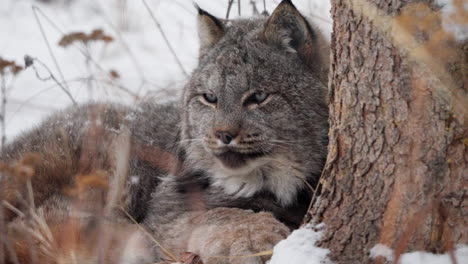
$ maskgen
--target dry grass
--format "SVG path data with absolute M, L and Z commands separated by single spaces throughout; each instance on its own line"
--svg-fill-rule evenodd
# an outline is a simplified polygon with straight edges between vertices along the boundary
M 114 186 L 123 182 L 118 179 L 118 174 L 126 170 L 116 168 L 114 177 L 110 181 L 107 173 L 98 170 L 86 175 L 77 175 L 73 177 L 74 183 L 71 188 L 65 188 L 54 197 L 50 198 L 37 208 L 34 199 L 34 191 L 30 180 L 35 176 L 36 169 L 42 162 L 40 155 L 31 153 L 26 155 L 20 160 L 11 164 L 0 163 L 0 171 L 2 175 L 15 180 L 15 184 L 6 189 L 0 191 L 14 192 L 21 206 L 22 210 L 2 198 L 4 194 L 0 193 L 1 204 L 0 208 L 1 216 L 7 210 L 17 215 L 11 223 L 0 222 L 0 228 L 2 232 L 0 252 L 4 253 L 0 263 L 34 263 L 38 264 L 47 263 L 121 263 L 122 259 L 131 258 L 134 250 L 138 253 L 146 247 L 147 252 L 143 252 L 141 258 L 149 261 L 151 254 L 151 244 L 145 245 L 142 238 L 131 240 L 132 237 L 141 236 L 143 228 L 138 223 L 133 224 L 115 216 L 114 208 L 118 205 L 119 197 L 114 197 L 122 192 L 123 187 Z M 176 260 L 171 254 L 171 259 Z
M 87 34 L 83 32 L 75 32 L 69 33 L 63 36 L 58 43 L 59 46 L 64 47 L 68 47 L 77 42 L 82 43 L 86 45 L 88 45 L 93 42 L 102 42 L 106 44 L 110 43 L 114 41 L 114 38 L 107 34 L 101 29 L 94 29 L 91 33 Z
M 62 211 L 53 213 L 46 207 L 36 208 L 31 180 L 35 173 L 35 166 L 42 161 L 39 155 L 30 153 L 14 164 L 0 164 L 0 171 L 17 179 L 16 192 L 22 204 L 27 210 L 23 211 L 5 200 L 0 206 L 0 234 L 6 234 L 0 238 L 0 263 L 4 263 L 8 257 L 10 263 L 83 263 L 96 261 L 100 263 L 117 263 L 121 252 L 117 252 L 114 248 L 125 249 L 127 237 L 143 232 L 155 245 L 162 248 L 170 262 L 176 261 L 188 264 L 202 264 L 200 258 L 189 251 L 178 258 L 156 240 L 138 223 L 124 223 L 109 221 L 114 209 L 120 207 L 119 196 L 128 161 L 128 150 L 124 148 L 117 153 L 127 153 L 122 157 L 117 157 L 121 166 L 111 178 L 107 171 L 95 170 L 88 174 L 81 174 L 74 176 L 74 187 L 62 191 L 70 197 L 68 201 L 54 201 L 53 206 L 66 209 L 69 213 Z M 410 5 L 397 17 L 390 17 L 383 14 L 378 10 L 362 8 L 362 1 L 353 1 L 365 15 L 374 20 L 377 27 L 385 30 L 387 22 L 395 26 L 395 32 L 387 32 L 397 46 L 419 65 L 430 72 L 440 83 L 443 91 L 451 96 L 455 109 L 461 113 L 466 113 L 466 98 L 454 92 L 459 85 L 460 80 L 454 80 L 454 75 L 441 65 L 455 65 L 455 70 L 466 73 L 466 64 L 457 64 L 460 58 L 453 35 L 445 31 L 442 27 L 440 14 L 422 3 Z M 34 13 L 56 67 L 60 80 L 48 66 L 33 57 L 26 57 L 25 66 L 31 66 L 41 80 L 52 80 L 68 94 L 72 102 L 76 103 L 70 93 L 70 89 L 52 50 L 49 40 L 45 37 L 44 28 L 38 14 L 63 36 L 58 45 L 64 47 L 73 47 L 79 50 L 87 62 L 104 75 L 104 83 L 124 91 L 136 100 L 141 100 L 140 96 L 117 82 L 123 75 L 115 70 L 105 69 L 90 56 L 90 52 L 80 45 L 89 45 L 93 42 L 111 43 L 115 39 L 100 29 L 96 29 L 90 33 L 78 32 L 66 34 L 61 30 L 39 9 L 35 6 Z M 413 232 L 429 213 L 436 210 L 443 216 L 443 207 L 435 201 L 421 210 L 409 224 L 396 251 L 397 259 L 406 248 Z M 8 74 L 15 76 L 24 70 L 22 65 L 0 58 L 0 73 L 3 77 Z M 450 17 L 454 22 L 468 24 L 464 0 L 453 0 L 458 11 Z M 148 5 L 144 2 L 158 30 L 165 40 L 182 72 L 187 75 L 186 71 L 166 37 L 163 30 Z M 94 195 L 100 193 L 103 199 L 92 207 L 97 208 L 91 216 L 78 213 L 89 206 L 89 195 Z M 213 256 L 213 258 L 242 258 L 256 256 L 272 255 L 271 250 L 247 256 Z M 18 217 L 14 222 L 7 224 L 3 215 L 4 209 L 13 212 Z M 48 70 L 49 76 L 45 77 L 39 76 L 36 63 Z M 229 1 L 226 17 L 228 17 L 234 1 Z M 160 154 L 161 163 L 168 164 L 165 160 L 170 158 Z M 310 187 L 314 193 L 311 206 L 316 197 L 318 187 L 314 190 Z M 2 110 L 2 121 L 6 117 Z M 0 189 L 0 199 L 4 190 Z M 142 84 L 146 82 L 142 75 Z M 422 38 L 416 36 L 427 36 Z

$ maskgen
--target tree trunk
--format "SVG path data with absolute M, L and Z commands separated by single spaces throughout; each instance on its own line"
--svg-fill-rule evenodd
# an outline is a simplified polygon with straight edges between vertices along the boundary
M 322 193 L 310 212 L 313 222 L 325 222 L 327 230 L 319 245 L 331 250 L 331 258 L 338 263 L 385 263 L 383 258 L 369 259 L 369 250 L 377 244 L 383 244 L 393 249 L 397 258 L 399 254 L 409 251 L 421 250 L 433 252 L 445 252 L 451 250 L 456 243 L 468 243 L 468 137 L 467 119 L 466 50 L 455 49 L 458 44 L 448 32 L 443 31 L 440 14 L 430 1 L 402 0 L 333 0 L 332 4 L 333 28 L 330 82 L 330 139 L 328 159 L 321 179 Z

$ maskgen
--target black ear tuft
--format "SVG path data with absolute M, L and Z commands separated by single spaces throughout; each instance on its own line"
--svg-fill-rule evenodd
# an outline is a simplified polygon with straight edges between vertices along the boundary
M 200 57 L 203 57 L 207 50 L 215 44 L 224 36 L 225 32 L 224 26 L 220 19 L 217 18 L 207 12 L 199 7 L 195 2 L 194 5 L 197 9 L 198 13 L 198 31 L 200 43 Z

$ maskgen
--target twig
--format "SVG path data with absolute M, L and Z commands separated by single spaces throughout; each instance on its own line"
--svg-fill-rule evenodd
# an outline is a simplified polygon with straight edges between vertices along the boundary
M 85 58 L 86 59 L 93 63 L 94 66 L 102 72 L 106 74 L 105 75 L 112 84 L 116 84 L 117 86 L 121 86 L 116 83 L 109 75 L 107 71 L 88 54 L 87 53 L 83 48 L 78 45 L 74 43 L 73 46 L 78 49 L 78 50 Z M 67 34 L 62 30 L 38 7 L 36 7 L 37 12 L 40 13 L 43 18 L 58 32 L 63 35 Z
M 146 8 L 152 19 L 162 36 L 166 44 L 170 50 L 173 56 L 185 77 L 188 77 L 188 75 L 182 64 L 173 48 L 160 24 L 156 18 L 154 14 L 149 6 L 146 1 L 147 0 L 142 0 L 142 1 Z
M 4 213 L 3 205 L 1 203 L 0 206 L 0 234 L 5 234 L 2 236 L 6 236 L 7 232 L 6 231 L 6 227 Z M 5 263 L 5 253 L 4 249 L 3 242 L 4 241 L 0 240 L 0 263 Z M 0 200 L 2 196 L 3 198 L 2 189 L 0 189 L 0 190 Z M 1 178 L 4 175 L 0 175 Z
M 307 219 L 309 216 L 310 218 L 310 212 L 314 203 L 315 203 L 317 194 L 318 194 L 318 190 L 322 183 L 321 182 L 322 179 L 325 173 L 325 169 L 323 169 L 321 174 L 318 180 L 315 190 L 313 191 L 313 195 L 310 202 L 306 213 L 303 219 L 303 223 L 300 225 L 302 226 L 308 222 Z
M 34 104 L 30 102 L 39 95 L 50 90 L 51 89 L 55 88 L 61 84 L 60 84 L 55 84 L 44 89 L 32 95 L 24 100 L 9 99 L 10 103 L 19 104 L 19 106 L 9 117 L 6 123 L 7 126 L 20 110 L 27 105 L 29 107 L 46 111 L 56 110 L 55 108 L 46 106 L 44 105 Z M 137 101 L 141 99 L 138 95 L 140 93 L 135 93 L 123 86 L 119 84 L 115 85 L 115 84 L 106 79 L 97 79 L 94 81 L 100 81 L 113 86 L 114 87 L 119 89 L 133 97 L 133 99 Z M 68 83 L 77 82 L 81 82 L 86 81 L 87 77 L 82 77 L 78 78 L 67 80 Z
M 76 100 L 73 97 L 68 89 L 66 87 L 67 83 L 64 79 L 62 83 L 57 79 L 48 66 L 37 58 L 33 58 L 29 56 L 26 56 L 24 60 L 32 62 L 30 65 L 33 69 L 35 72 L 37 78 L 42 81 L 46 81 L 53 80 L 66 94 L 75 106 L 77 104 Z M 38 63 L 47 71 L 49 75 L 48 77 L 44 77 L 40 76 L 39 72 L 36 67 L 34 62 Z
M 115 26 L 111 21 L 105 14 L 101 12 L 100 14 L 103 18 L 107 25 L 109 25 L 116 33 L 118 37 L 119 42 L 120 42 L 134 65 L 135 68 L 141 79 L 143 80 L 147 79 L 145 77 L 142 69 L 136 58 L 130 48 L 126 41 L 124 39 L 121 32 L 118 27 Z
M 266 9 L 266 0 L 263 0 L 263 10 L 262 14 L 263 16 L 268 17 L 269 15 L 268 11 Z
M 28 194 L 29 204 L 30 210 L 34 211 L 36 208 L 35 206 L 34 195 L 31 181 L 29 178 L 27 182 L 26 181 L 26 186 Z
M 208 258 L 228 259 L 235 259 L 250 258 L 255 257 L 270 256 L 273 254 L 273 250 L 266 250 L 264 251 L 252 254 L 244 255 L 223 256 L 209 256 Z
M 167 256 L 171 258 L 172 261 L 180 262 L 177 257 L 168 250 L 165 248 L 144 228 L 126 211 L 123 207 L 119 208 L 124 212 L 127 217 L 135 224 L 136 224 L 138 228 L 154 242 Z
M 238 16 L 241 16 L 241 0 L 237 0 L 238 2 Z
M 1 151 L 3 152 L 4 147 L 6 142 L 6 105 L 7 101 L 6 88 L 6 82 L 5 77 L 2 73 L 1 78 L 1 82 L 2 80 L 1 87 L 1 94 L 2 98 L 0 114 L 0 122 L 2 135 L 1 138 Z
M 32 223 L 36 208 L 35 206 L 34 195 L 31 181 L 30 177 L 26 182 L 26 187 L 28 198 L 27 196 L 29 209 L 28 214 L 26 214 L 28 223 Z M 38 263 L 37 262 L 38 257 L 37 254 L 36 245 L 33 241 L 32 237 L 37 237 L 37 233 L 31 231 L 27 237 L 27 241 L 29 246 L 30 255 L 32 264 Z
M 91 59 L 91 52 L 88 43 L 85 43 L 84 45 L 87 56 L 85 56 L 85 66 L 88 76 L 86 79 L 86 83 L 88 90 L 88 95 L 90 100 L 92 100 L 93 96 L 93 86 L 92 81 L 94 78 L 93 72 L 91 68 L 90 61 L 91 63 L 90 57 Z
M 260 14 L 257 8 L 255 0 L 251 0 L 250 3 L 252 6 L 252 14 L 254 15 L 258 15 Z
M 234 0 L 229 0 L 228 5 L 226 16 L 226 19 L 229 19 L 229 17 L 232 5 L 233 5 Z
M 117 1 L 117 8 L 120 12 L 118 16 L 119 25 L 119 29 L 124 29 L 124 30 L 129 28 L 127 16 L 127 4 L 128 6 L 127 0 L 121 0 Z
M 16 214 L 17 216 L 21 218 L 25 217 L 25 214 L 22 212 L 17 208 L 7 201 L 5 200 L 2 202 L 3 206 L 4 206 Z
M 65 80 L 63 73 L 54 54 L 47 37 L 41 22 L 37 14 L 38 7 L 34 6 L 32 6 L 33 11 L 35 18 L 36 21 L 38 25 L 42 36 L 47 46 L 50 55 L 64 84 L 63 88 L 62 88 L 72 100 L 73 104 L 76 104 L 76 101 L 72 98 L 70 93 L 69 88 L 66 83 Z
M 1 245 L 3 241 L 3 243 L 7 249 L 9 254 L 9 260 L 13 262 L 12 263 L 16 264 L 20 264 L 19 260 L 18 259 L 17 254 L 12 245 L 8 237 L 9 236 L 1 236 L 4 238 L 0 238 L 0 245 Z

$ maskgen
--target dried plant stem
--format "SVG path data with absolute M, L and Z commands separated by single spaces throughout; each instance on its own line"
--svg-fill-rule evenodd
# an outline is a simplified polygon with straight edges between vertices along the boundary
M 133 99 L 137 101 L 141 99 L 139 95 L 138 94 L 140 93 L 136 93 L 130 90 L 124 86 L 120 84 L 113 81 L 109 81 L 103 80 L 103 82 L 108 83 L 114 87 L 117 88 L 122 91 L 133 97 Z M 141 82 L 144 83 L 145 83 L 145 81 Z
M 18 231 L 27 231 L 25 232 L 26 236 L 26 241 L 28 245 L 28 250 L 30 255 L 31 263 L 33 264 L 37 263 L 37 247 L 35 242 L 34 239 L 35 237 L 37 240 L 36 234 L 31 230 L 26 228 Z M 26 220 L 30 223 L 31 221 L 31 219 Z
M 36 58 L 31 58 L 33 61 L 38 63 L 48 72 L 49 76 L 47 77 L 41 77 L 34 63 L 31 65 L 35 72 L 36 76 L 39 80 L 44 81 L 53 80 L 66 94 L 75 106 L 77 104 L 76 100 L 73 97 L 69 91 L 65 86 L 67 83 L 65 80 L 62 82 L 59 81 L 52 72 L 50 68 L 44 63 L 38 59 Z
M 26 182 L 26 186 L 28 198 L 29 212 L 27 215 L 27 221 L 34 227 L 33 223 L 34 219 L 33 216 L 35 214 L 36 206 L 35 208 L 34 195 L 31 180 L 32 179 L 28 179 Z M 31 231 L 33 232 L 27 232 L 27 240 L 31 259 L 31 263 L 37 263 L 37 255 L 36 244 L 32 238 L 37 236 L 36 232 Z
M 238 2 L 238 16 L 241 16 L 241 0 L 237 0 Z
M 104 13 L 100 13 L 107 25 L 111 27 L 117 35 L 118 39 L 122 46 L 124 48 L 135 67 L 136 71 L 140 76 L 141 80 L 146 80 L 142 69 L 136 58 L 130 48 L 130 47 L 123 37 L 120 29 L 114 25 L 111 21 Z
M 229 19 L 229 17 L 232 5 L 233 5 L 234 0 L 229 0 L 226 14 L 226 19 Z
M 163 38 L 165 42 L 181 70 L 183 74 L 187 77 L 188 77 L 188 75 L 181 62 L 173 48 L 166 35 L 160 24 L 156 18 L 154 14 L 149 6 L 146 1 L 147 0 L 142 0 L 142 1 L 151 17 L 156 26 Z
M 127 12 L 128 4 L 127 0 L 118 0 L 117 3 L 117 9 L 121 12 L 118 12 L 118 28 L 122 30 L 127 30 L 129 27 L 128 23 L 128 19 Z
M 26 183 L 27 190 L 28 194 L 29 204 L 30 209 L 34 211 L 36 209 L 34 199 L 34 195 L 31 180 L 29 179 Z
M 266 8 L 266 2 L 267 1 L 263 0 L 263 10 L 262 15 L 267 17 L 268 15 L 269 17 L 269 14 Z
M 17 208 L 10 203 L 4 200 L 5 201 L 2 201 L 3 206 L 8 209 L 15 213 L 18 217 L 25 217 L 25 214 L 22 212 Z
M 120 89 L 130 94 L 136 98 L 139 96 L 131 92 L 120 84 L 119 84 L 109 76 L 108 72 L 97 62 L 81 47 L 78 45 L 74 43 L 73 46 L 78 49 L 79 52 L 88 60 L 99 70 L 104 73 L 107 78 L 111 84 Z M 67 34 L 57 26 L 40 8 L 36 7 L 37 12 L 59 33 L 63 35 Z
M 266 256 L 270 256 L 273 254 L 273 250 L 268 250 L 264 251 L 257 253 L 245 255 L 229 256 L 209 256 L 208 258 L 228 259 L 238 259 L 256 257 Z
M 88 74 L 87 78 L 86 79 L 86 83 L 88 90 L 88 95 L 90 100 L 93 100 L 93 91 L 94 89 L 93 84 L 94 76 L 93 72 L 91 68 L 91 52 L 88 43 L 87 43 L 83 46 L 85 46 L 85 49 L 87 56 L 85 56 L 85 67 Z
M 177 257 L 164 247 L 163 247 L 161 243 L 156 240 L 152 235 L 135 220 L 123 207 L 120 207 L 120 208 L 125 214 L 133 223 L 137 225 L 138 228 L 154 242 L 162 251 L 165 254 L 172 260 L 170 261 L 180 262 Z
M 0 246 L 3 241 L 3 243 L 7 250 L 9 255 L 9 259 L 12 263 L 16 264 L 20 264 L 16 252 L 13 247 L 12 244 L 9 239 L 8 236 L 2 236 L 0 239 Z
M 252 14 L 254 15 L 258 15 L 260 13 L 257 8 L 255 0 L 251 0 L 250 3 L 252 6 Z
M 4 213 L 4 208 L 3 204 L 0 204 L 0 234 L 2 234 L 2 237 L 5 237 L 7 233 L 6 231 L 6 227 Z M 5 258 L 4 245 L 3 247 L 4 242 L 3 239 L 0 238 L 0 263 L 5 263 Z M 2 196 L 3 198 L 2 190 L 0 187 L 0 200 Z M 1 175 L 0 175 L 1 178 L 3 176 Z
M 1 151 L 3 151 L 6 141 L 6 106 L 7 102 L 6 87 L 6 83 L 5 76 L 1 74 L 1 93 L 2 99 L 0 109 L 0 123 L 2 136 L 1 137 Z
M 303 224 L 302 222 L 301 227 L 309 222 L 308 219 L 310 212 L 314 203 L 315 203 L 318 192 L 318 190 L 322 184 L 322 182 L 321 181 L 325 171 L 325 169 L 323 169 L 321 174 L 318 180 L 315 190 L 313 191 L 313 195 L 309 204 L 309 206 L 305 215 L 303 219 Z
M 42 36 L 47 46 L 50 55 L 52 59 L 63 82 L 62 88 L 66 94 L 67 94 L 74 104 L 76 104 L 76 102 L 73 98 L 70 93 L 70 90 L 65 81 L 65 79 L 62 71 L 55 56 L 51 47 L 48 39 L 45 33 L 44 29 L 40 20 L 37 13 L 38 7 L 34 6 L 32 7 L 36 22 L 38 25 Z

